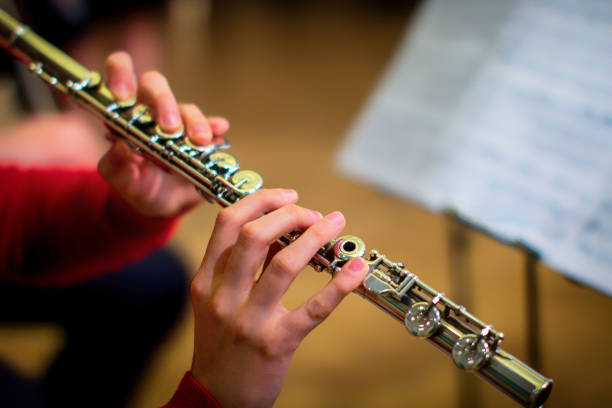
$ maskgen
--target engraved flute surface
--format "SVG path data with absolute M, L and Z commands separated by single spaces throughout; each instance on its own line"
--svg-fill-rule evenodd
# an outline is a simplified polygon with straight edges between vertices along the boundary
M 424 338 L 450 356 L 458 367 L 475 373 L 495 386 L 524 406 L 535 407 L 542 405 L 551 391 L 552 381 L 526 365 L 499 347 L 504 335 L 470 313 L 463 307 L 421 281 L 402 264 L 393 262 L 375 250 L 367 251 L 364 241 L 357 237 L 348 235 L 336 239 L 320 249 L 310 263 L 315 270 L 334 274 L 348 261 L 355 257 L 364 257 L 369 265 L 369 272 L 362 285 L 355 292 L 404 324 L 413 335 Z M 237 158 L 225 151 L 230 145 L 194 146 L 181 131 L 171 134 L 164 133 L 154 121 L 146 106 L 132 101 L 117 103 L 97 72 L 90 71 L 44 40 L 0 9 L 0 43 L 14 56 L 29 66 L 31 72 L 53 88 L 72 97 L 82 106 L 96 116 L 134 148 L 152 160 L 180 174 L 193 184 L 206 199 L 225 207 L 258 190 L 264 184 L 261 176 L 254 171 L 241 169 Z M 280 238 L 279 243 L 288 245 L 300 236 L 295 232 Z

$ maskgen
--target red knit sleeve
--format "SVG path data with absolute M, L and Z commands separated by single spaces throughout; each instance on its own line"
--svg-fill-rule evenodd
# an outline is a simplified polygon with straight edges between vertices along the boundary
M 220 404 L 215 400 L 213 396 L 204 389 L 191 374 L 189 371 L 184 376 L 179 385 L 177 390 L 171 400 L 161 408 L 221 408 Z
M 2 222 L 0 230 L 0 275 L 3 280 L 43 286 L 68 285 L 107 273 L 139 259 L 166 243 L 177 219 L 157 218 L 143 216 L 129 206 L 94 170 L 78 171 L 50 170 L 22 170 L 14 167 L 0 168 L 0 215 Z

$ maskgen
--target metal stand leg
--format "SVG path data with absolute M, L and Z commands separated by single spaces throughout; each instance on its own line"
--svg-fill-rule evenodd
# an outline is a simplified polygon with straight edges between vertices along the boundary
M 541 370 L 540 336 L 540 314 L 539 287 L 537 273 L 537 269 L 539 261 L 539 257 L 537 253 L 523 245 L 519 246 L 525 255 L 524 268 L 525 272 L 526 292 L 526 310 L 527 314 L 526 319 L 528 357 L 527 358 L 529 364 L 534 368 L 539 371 Z
M 480 232 L 503 244 L 517 248 L 524 256 L 524 264 L 526 299 L 526 325 L 528 354 L 527 359 L 530 366 L 539 372 L 542 368 L 540 325 L 540 313 L 539 286 L 537 272 L 540 259 L 538 253 L 521 242 L 511 241 L 496 235 L 482 226 L 461 218 L 456 212 L 449 209 L 446 213 L 448 224 L 448 241 L 450 270 L 450 286 L 456 301 L 461 304 L 468 305 L 473 305 L 472 285 L 470 281 L 471 273 L 468 256 L 470 247 L 468 233 L 472 230 Z M 458 407 L 479 407 L 483 405 L 481 390 L 475 381 L 475 377 L 467 375 L 458 375 L 459 386 Z
M 452 297 L 460 304 L 467 305 L 473 305 L 473 299 L 470 268 L 469 261 L 469 250 L 470 244 L 468 234 L 468 228 L 452 213 L 447 216 L 448 222 L 448 238 L 450 277 L 450 288 L 452 293 Z M 457 370 L 458 394 L 457 403 L 457 407 L 462 408 L 472 408 L 483 407 L 482 398 L 480 385 L 477 377 L 461 370 Z

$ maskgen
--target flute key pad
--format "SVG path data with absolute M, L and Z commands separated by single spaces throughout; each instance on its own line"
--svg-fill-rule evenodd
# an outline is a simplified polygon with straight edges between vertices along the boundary
M 490 359 L 492 352 L 488 342 L 483 337 L 472 334 L 468 334 L 461 337 L 454 345 L 452 351 L 452 356 L 455 363 L 459 368 L 466 370 L 476 370 L 482 367 Z
M 406 313 L 404 321 L 406 327 L 409 332 L 415 336 L 420 337 L 429 337 L 437 331 L 440 325 L 441 316 L 438 308 L 426 302 L 417 302 L 412 305 L 407 313 Z
M 259 174 L 254 171 L 250 170 L 240 170 L 234 174 L 231 178 L 231 182 L 235 187 L 238 192 L 242 194 L 249 194 L 253 193 L 262 187 L 263 183 L 263 179 Z
M 177 131 L 173 132 L 167 132 L 160 128 L 159 124 L 155 124 L 155 130 L 154 128 L 155 134 L 159 135 L 159 137 L 165 140 L 176 140 L 182 138 L 184 133 L 184 127 L 181 123 L 181 127 Z
M 217 171 L 220 176 L 227 177 L 239 170 L 240 166 L 238 161 L 234 155 L 224 152 L 215 152 L 209 155 L 208 155 L 206 159 L 208 163 L 207 166 L 213 170 Z

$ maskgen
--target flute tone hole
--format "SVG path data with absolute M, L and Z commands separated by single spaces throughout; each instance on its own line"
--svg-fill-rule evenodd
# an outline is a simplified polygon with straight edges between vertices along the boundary
M 354 251 L 357 247 L 355 243 L 351 241 L 345 241 L 342 245 L 342 249 L 346 252 L 350 253 L 350 252 Z

